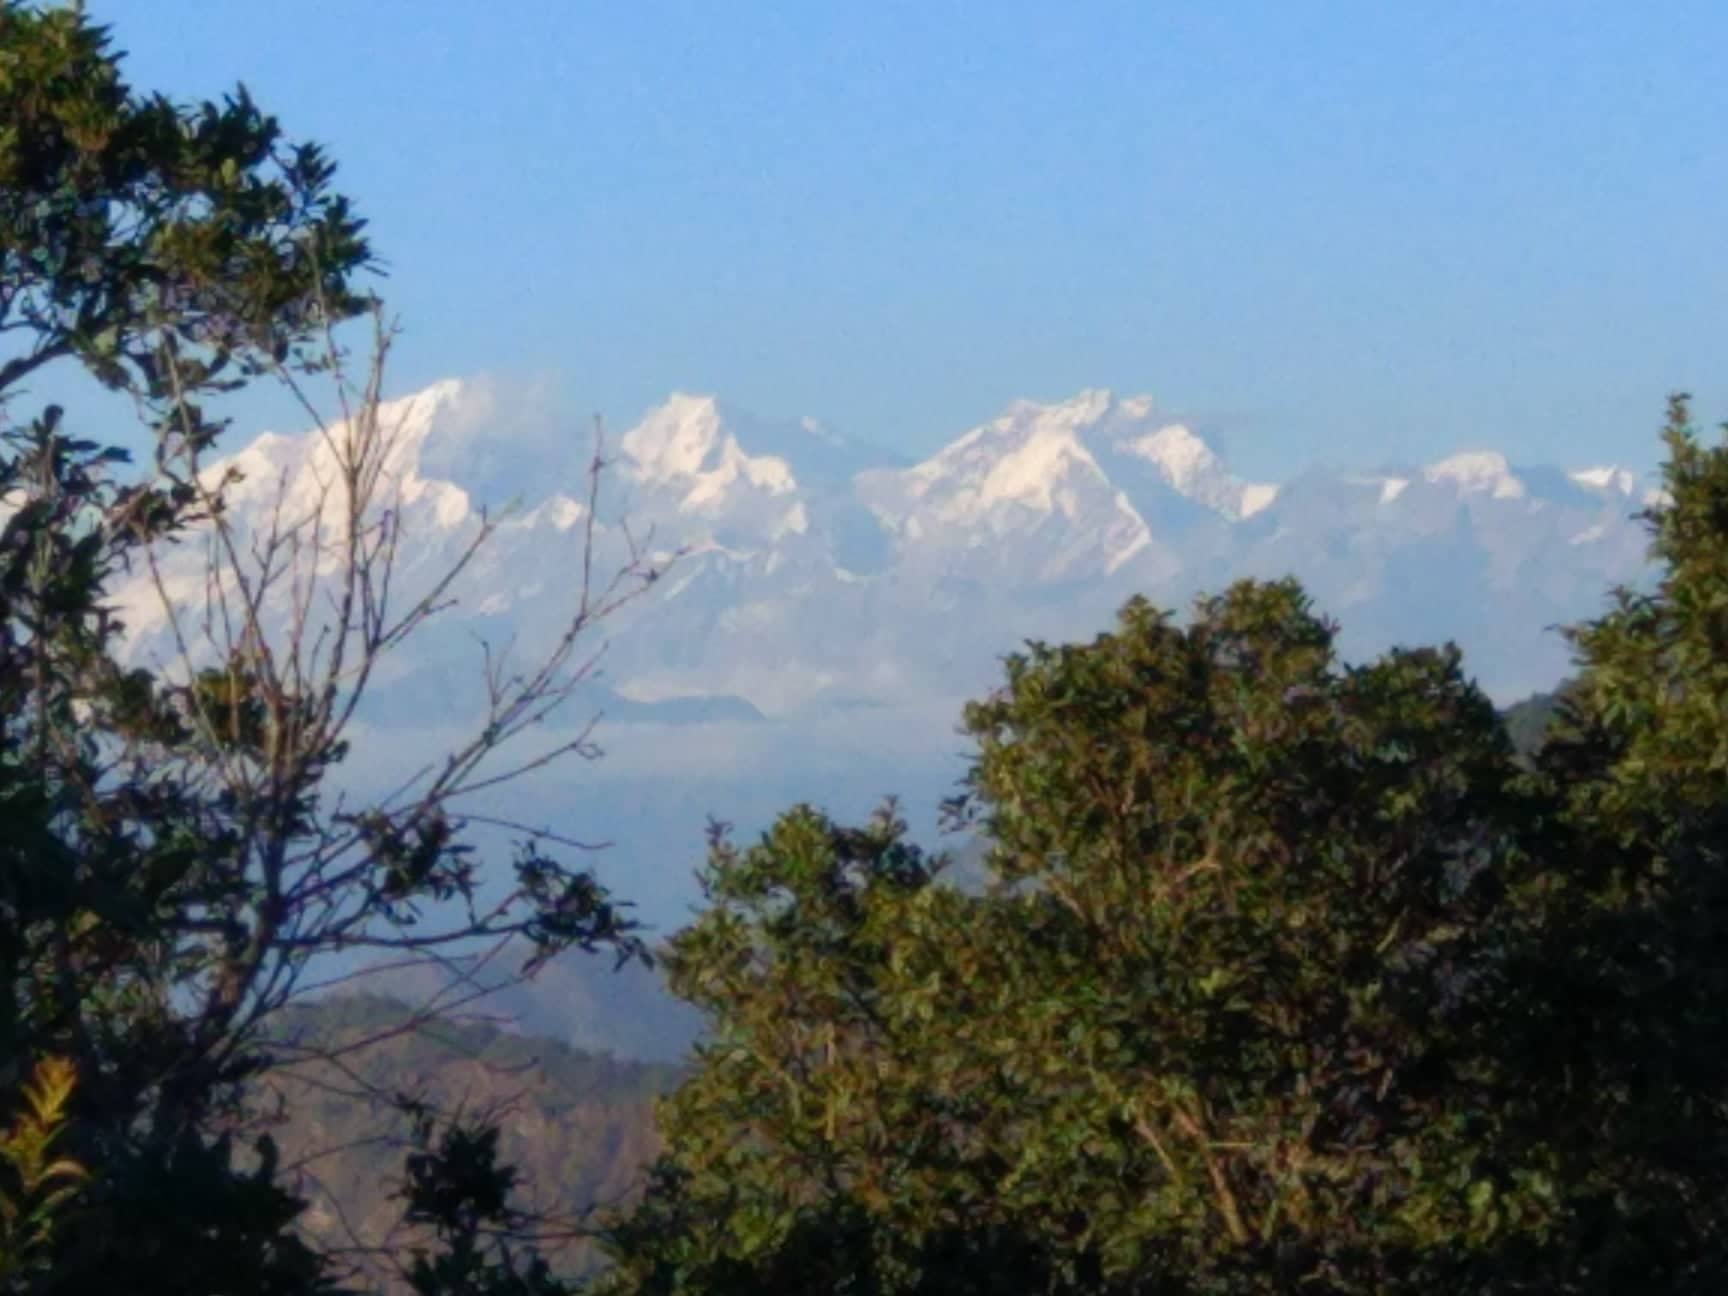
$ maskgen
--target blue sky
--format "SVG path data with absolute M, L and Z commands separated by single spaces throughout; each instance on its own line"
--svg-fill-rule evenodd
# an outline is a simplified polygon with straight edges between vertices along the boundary
M 242 79 L 291 132 L 330 144 L 391 268 L 383 290 L 406 326 L 394 386 L 481 371 L 554 380 L 575 416 L 598 410 L 621 427 L 671 388 L 716 392 L 762 414 L 817 414 L 841 429 L 920 455 L 1019 396 L 1056 399 L 1089 385 L 1141 391 L 1221 432 L 1239 468 L 1280 478 L 1309 464 L 1424 460 L 1464 446 L 1499 445 L 1521 461 L 1651 463 L 1664 393 L 1690 386 L 1711 417 L 1728 417 L 1728 84 L 1728 4 L 1708 2 L 1084 3 L 579 3 L 573 0 L 302 0 L 291 6 L 97 0 L 90 9 L 114 24 L 137 85 L 208 96 Z

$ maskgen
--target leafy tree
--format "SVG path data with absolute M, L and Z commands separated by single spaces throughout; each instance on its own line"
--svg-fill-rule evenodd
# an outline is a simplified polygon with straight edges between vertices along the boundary
M 524 1233 L 531 1223 L 510 1205 L 518 1172 L 498 1161 L 498 1128 L 495 1122 L 454 1121 L 441 1127 L 428 1115 L 420 1113 L 418 1136 L 422 1148 L 409 1156 L 404 1193 L 407 1222 L 430 1228 L 441 1247 L 435 1252 L 417 1248 L 406 1268 L 406 1280 L 414 1296 L 440 1296 L 458 1292 L 466 1296 L 568 1296 L 571 1288 L 553 1276 L 549 1265 Z
M 75 1075 L 65 1059 L 49 1058 L 39 1063 L 20 1091 L 22 1106 L 9 1128 L 0 1134 L 0 1166 L 5 1167 L 7 1182 L 0 1189 L 0 1289 L 11 1290 L 16 1281 L 44 1264 L 51 1246 L 58 1213 L 86 1174 L 81 1166 L 56 1154 L 53 1146 L 65 1128 L 67 1103 L 75 1085 Z
M 338 799 L 326 785 L 348 751 L 348 728 L 378 662 L 442 607 L 455 581 L 498 524 L 484 518 L 445 572 L 413 591 L 394 578 L 404 536 L 381 391 L 390 334 L 380 326 L 369 363 L 357 377 L 337 330 L 375 305 L 359 286 L 373 254 L 322 150 L 290 141 L 242 88 L 219 104 L 185 105 L 131 88 L 109 35 L 80 9 L 0 1 L 0 982 L 0 1087 L 18 1083 L 20 1059 L 63 1055 L 78 1073 L 63 1144 L 90 1173 L 37 1290 L 84 1292 L 124 1274 L 130 1291 L 289 1293 L 327 1289 L 330 1267 L 291 1230 L 301 1204 L 280 1182 L 267 1136 L 242 1170 L 233 1148 L 246 1137 L 239 1085 L 264 1065 L 263 1030 L 320 956 L 374 946 L 412 956 L 478 938 L 526 937 L 537 958 L 571 944 L 634 949 L 629 922 L 588 873 L 562 865 L 526 832 L 503 892 L 479 900 L 480 864 L 452 802 L 521 768 L 592 748 L 580 737 L 501 768 L 494 757 L 568 698 L 586 670 L 585 637 L 648 579 L 631 554 L 610 582 L 587 560 L 565 636 L 540 663 L 498 666 L 484 679 L 485 712 L 473 735 L 404 793 L 369 805 Z M 317 422 L 326 471 L 313 498 L 288 500 L 253 526 L 225 505 L 239 474 L 212 457 L 225 424 L 212 402 L 260 378 L 285 384 Z M 58 406 L 17 419 L 25 382 L 54 364 L 74 366 L 137 404 L 150 437 L 148 462 L 76 430 Z M 154 590 L 176 638 L 174 660 L 147 670 L 124 661 L 115 587 L 127 577 Z M 175 592 L 163 572 L 186 554 L 204 554 L 198 597 Z
M 75 358 L 101 381 L 147 402 L 162 433 L 206 438 L 218 430 L 203 418 L 196 401 L 282 364 L 317 365 L 324 323 L 363 308 L 351 278 L 372 256 L 349 202 L 330 188 L 334 167 L 317 145 L 287 143 L 277 122 L 257 109 L 243 88 L 223 103 L 182 106 L 160 95 L 140 96 L 125 81 L 107 30 L 90 22 L 79 7 L 45 7 L 6 0 L 0 17 L 0 332 L 14 340 L 17 353 L 0 366 L 0 396 L 12 396 L 21 381 L 52 361 Z
M 1682 395 L 1670 403 L 1663 501 L 1645 514 L 1661 576 L 1653 591 L 1616 590 L 1606 615 L 1568 630 L 1578 665 L 1537 763 L 1560 809 L 1551 846 L 1556 860 L 1538 897 L 1541 935 L 1520 975 L 1552 986 L 1553 1010 L 1524 1024 L 1529 1049 L 1572 1083 L 1545 1089 L 1542 1122 L 1568 1121 L 1574 1141 L 1562 1185 L 1569 1193 L 1568 1240 L 1603 1289 L 1720 1290 L 1728 1273 L 1728 890 L 1728 445 L 1705 446 Z
M 1452 648 L 1395 652 L 1361 666 L 1338 661 L 1332 632 L 1293 583 L 1243 584 L 1199 603 L 1185 627 L 1137 600 L 1092 644 L 1031 647 L 1007 660 L 1005 686 L 965 712 L 978 752 L 956 812 L 993 842 L 984 895 L 930 885 L 941 866 L 906 844 L 892 815 L 853 830 L 799 807 L 748 850 L 717 840 L 704 875 L 710 907 L 671 945 L 671 985 L 712 1017 L 695 1074 L 661 1112 L 668 1149 L 642 1207 L 615 1222 L 610 1292 L 1009 1290 L 1067 1292 L 1706 1292 L 1728 1280 L 1724 1234 L 1728 968 L 1728 448 L 1704 449 L 1678 405 L 1669 424 L 1668 501 L 1650 515 L 1664 581 L 1573 632 L 1579 671 L 1535 760 L 1522 760 Z

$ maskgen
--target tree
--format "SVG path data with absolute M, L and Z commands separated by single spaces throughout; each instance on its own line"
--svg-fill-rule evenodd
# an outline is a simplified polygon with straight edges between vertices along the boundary
M 64 1059 L 48 1058 L 37 1064 L 29 1081 L 21 1087 L 22 1107 L 0 1139 L 0 1166 L 4 1166 L 6 1181 L 0 1192 L 0 1284 L 8 1289 L 22 1277 L 45 1263 L 52 1244 L 58 1213 L 86 1173 L 80 1165 L 55 1155 L 54 1144 L 65 1128 L 67 1103 L 76 1082 L 70 1066 Z
M 1547 1107 L 1530 1116 L 1547 1124 L 1565 1118 L 1582 1144 L 1567 1161 L 1564 1185 L 1572 1193 L 1569 1243 L 1585 1257 L 1600 1286 L 1689 1292 L 1719 1290 L 1728 1271 L 1728 825 L 1728 443 L 1708 447 L 1692 423 L 1686 397 L 1670 401 L 1661 502 L 1645 513 L 1661 578 L 1651 591 L 1615 590 L 1606 615 L 1568 630 L 1579 672 L 1563 694 L 1538 765 L 1558 808 L 1554 866 L 1538 899 L 1541 935 L 1519 975 L 1551 986 L 1553 1010 L 1524 1025 L 1532 1052 L 1583 1089 L 1546 1089 Z
M 1453 649 L 1397 651 L 1361 666 L 1337 661 L 1333 633 L 1293 583 L 1243 584 L 1198 604 L 1185 627 L 1137 600 L 1092 644 L 1031 647 L 1007 660 L 1005 686 L 965 712 L 978 751 L 956 812 L 991 841 L 992 888 L 976 897 L 934 884 L 941 867 L 906 844 L 892 816 L 854 830 L 800 807 L 746 851 L 717 840 L 704 876 L 710 906 L 670 947 L 672 987 L 710 1014 L 714 1036 L 661 1116 L 669 1148 L 642 1206 L 614 1224 L 612 1292 L 996 1290 L 1159 1293 L 1716 1291 L 1728 1276 L 1724 1233 L 1728 772 L 1728 448 L 1704 450 L 1677 406 L 1668 432 L 1667 501 L 1650 514 L 1664 580 L 1652 595 L 1621 591 L 1607 616 L 1573 631 L 1579 671 L 1535 760 L 1522 760 Z
M 397 561 L 405 540 L 383 377 L 391 332 L 379 322 L 357 377 L 342 327 L 378 307 L 358 286 L 373 254 L 322 150 L 289 141 L 242 89 L 220 104 L 183 105 L 130 88 L 108 34 L 76 8 L 48 8 L 0 2 L 0 340 L 0 415 L 13 415 L 32 375 L 69 363 L 136 402 L 150 437 L 149 462 L 133 469 L 126 451 L 80 434 L 60 407 L 0 425 L 0 978 L 0 1090 L 21 1082 L 14 1059 L 62 1055 L 76 1071 L 64 1144 L 91 1177 L 56 1237 L 55 1264 L 37 1290 L 82 1291 L 124 1272 L 135 1291 L 303 1292 L 329 1286 L 328 1266 L 291 1231 L 300 1203 L 280 1182 L 267 1136 L 244 1171 L 235 1160 L 240 1083 L 264 1065 L 263 1030 L 323 955 L 372 947 L 425 956 L 478 939 L 526 938 L 538 958 L 570 945 L 635 950 L 628 920 L 589 874 L 552 858 L 547 836 L 524 830 L 507 886 L 481 900 L 481 861 L 465 838 L 467 797 L 529 766 L 594 751 L 585 733 L 500 763 L 500 757 L 569 697 L 588 671 L 595 628 L 653 577 L 632 547 L 612 575 L 597 565 L 591 506 L 566 633 L 539 662 L 490 661 L 476 733 L 398 794 L 363 805 L 330 786 L 376 665 L 440 610 L 497 521 L 483 517 L 443 571 L 408 589 Z M 215 457 L 225 424 L 212 403 L 260 379 L 284 383 L 316 422 L 318 469 L 253 523 L 227 505 L 241 474 Z M 170 661 L 148 668 L 126 663 L 115 592 L 126 577 L 151 582 L 176 634 Z M 167 576 L 190 553 L 201 569 L 192 597 Z

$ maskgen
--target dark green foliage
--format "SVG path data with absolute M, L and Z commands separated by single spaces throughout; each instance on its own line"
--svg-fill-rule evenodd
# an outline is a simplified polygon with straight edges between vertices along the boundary
M 303 1204 L 277 1180 L 274 1149 L 267 1138 L 258 1143 L 255 1170 L 239 1171 L 229 1139 L 208 1139 L 190 1128 L 170 1147 L 153 1146 L 132 1155 L 112 1155 L 100 1166 L 98 1187 L 74 1215 L 49 1273 L 30 1292 L 73 1294 L 110 1290 L 144 1293 L 199 1291 L 285 1296 L 340 1291 L 324 1258 L 300 1238 L 294 1226 Z M 116 1289 L 116 1275 L 124 1274 L 126 1286 Z
M 302 1204 L 277 1175 L 268 1144 L 242 1169 L 229 1137 L 243 1083 L 263 1066 L 262 1031 L 316 955 L 376 942 L 401 951 L 468 934 L 524 935 L 538 958 L 570 945 L 633 948 L 627 921 L 587 874 L 565 868 L 528 842 L 514 862 L 515 889 L 502 909 L 475 907 L 476 864 L 437 797 L 390 811 L 338 806 L 324 784 L 348 751 L 342 732 L 377 651 L 401 638 L 370 595 L 389 580 L 374 556 L 394 550 L 357 516 L 346 529 L 350 599 L 333 599 L 337 648 L 322 657 L 274 655 L 257 603 L 224 649 L 165 675 L 121 665 L 112 595 L 122 574 L 146 572 L 152 550 L 224 518 L 223 489 L 202 457 L 226 425 L 206 408 L 220 394 L 267 375 L 291 384 L 340 364 L 333 331 L 369 304 L 358 283 L 372 256 L 348 200 L 332 188 L 333 166 L 315 145 L 291 143 L 241 88 L 220 104 L 185 105 L 129 88 L 109 38 L 81 9 L 0 1 L 0 984 L 0 1095 L 10 1095 L 31 1058 L 65 1056 L 77 1075 L 64 1147 L 91 1175 L 57 1232 L 54 1271 L 30 1290 L 135 1292 L 300 1294 L 329 1288 L 328 1265 L 292 1229 Z M 105 438 L 81 437 L 58 406 L 21 418 L 23 383 L 58 362 L 136 400 L 151 437 L 150 461 L 137 467 Z M 427 908 L 446 901 L 454 925 L 426 933 Z M 459 770 L 491 749 L 484 742 L 449 765 Z M 376 406 L 374 382 L 349 407 Z
M 641 1207 L 616 1223 L 609 1291 L 638 1293 L 1018 1291 L 1192 1293 L 1707 1293 L 1728 1284 L 1728 614 L 1728 448 L 1704 449 L 1677 404 L 1668 431 L 1670 501 L 1651 515 L 1663 583 L 1573 631 L 1579 671 L 1558 700 L 1514 714 L 1525 755 L 1449 649 L 1400 652 L 1354 668 L 1337 662 L 1332 633 L 1293 584 L 1245 584 L 1199 604 L 1185 628 L 1136 600 L 1113 632 L 1076 647 L 1034 646 L 1007 661 L 1005 687 L 966 711 L 979 750 L 956 814 L 990 840 L 993 886 L 978 896 L 931 884 L 940 866 L 906 845 L 891 815 L 857 831 L 797 808 L 749 850 L 717 841 L 704 876 L 710 907 L 671 947 L 671 984 L 714 1023 L 694 1075 L 662 1109 L 668 1152 Z
M 1532 951 L 1525 975 L 1553 982 L 1567 1009 L 1530 1023 L 1529 1048 L 1586 1085 L 1587 1103 L 1567 1092 L 1564 1109 L 1588 1158 L 1579 1173 L 1577 1237 L 1609 1280 L 1649 1290 L 1719 1290 L 1728 1265 L 1728 974 L 1728 446 L 1707 447 L 1690 425 L 1685 399 L 1675 398 L 1666 430 L 1665 502 L 1648 515 L 1663 576 L 1652 594 L 1618 591 L 1607 615 L 1569 631 L 1582 670 L 1565 695 L 1537 764 L 1562 811 L 1553 837 L 1556 866 L 1540 899 L 1544 942 Z
M 285 1230 L 298 1206 L 275 1182 L 236 1174 L 224 1142 L 204 1140 L 198 1125 L 244 1062 L 224 1041 L 227 1024 L 179 1019 L 169 1000 L 176 984 L 207 975 L 212 962 L 188 934 L 232 923 L 232 834 L 202 801 L 199 786 L 148 757 L 187 740 L 185 701 L 109 657 L 117 624 L 103 602 L 105 587 L 141 544 L 197 521 L 196 491 L 167 475 L 122 485 L 125 453 L 67 433 L 63 411 L 0 429 L 0 671 L 0 978 L 0 1057 L 65 1053 L 79 1072 L 70 1145 L 95 1172 L 46 1290 L 88 1291 L 125 1272 L 135 1291 L 314 1291 L 322 1265 Z M 329 191 L 330 166 L 314 148 L 293 148 L 243 94 L 223 105 L 186 108 L 129 90 L 105 34 L 76 10 L 0 5 L 0 330 L 10 344 L 0 364 L 0 410 L 9 415 L 20 383 L 45 365 L 66 358 L 143 402 L 159 437 L 205 442 L 221 427 L 203 416 L 200 399 L 274 363 L 301 363 L 323 325 L 357 309 L 348 279 L 370 256 L 345 200 Z
M 546 1260 L 529 1245 L 512 1245 L 513 1237 L 528 1221 L 509 1205 L 519 1180 L 515 1168 L 498 1164 L 498 1126 L 488 1123 L 452 1123 L 440 1129 L 428 1116 L 420 1124 L 421 1150 L 408 1156 L 404 1196 L 406 1221 L 432 1230 L 438 1250 L 417 1250 L 408 1269 L 408 1284 L 416 1296 L 459 1292 L 467 1296 L 568 1296 L 572 1289 L 554 1277 Z
M 935 872 L 884 823 L 858 834 L 795 811 L 754 851 L 717 850 L 706 878 L 714 908 L 672 945 L 672 985 L 715 1014 L 718 1029 L 697 1076 L 665 1110 L 665 1127 L 690 1217 L 712 1220 L 692 1260 L 729 1266 L 768 1256 L 839 1192 L 869 1221 L 870 1290 L 941 1290 L 952 1238 L 996 1238 L 1015 1270 L 1037 1255 L 1051 1290 L 1143 1290 L 1175 1271 L 1198 1289 L 1231 1290 L 1244 1266 L 1288 1284 L 1335 1272 L 1373 1283 L 1420 1263 L 1424 1237 L 1445 1227 L 1416 1219 L 1431 1168 L 1472 1165 L 1445 1132 L 1474 1114 L 1482 1092 L 1477 992 L 1459 969 L 1493 969 L 1494 865 L 1516 852 L 1511 753 L 1489 703 L 1460 677 L 1453 653 L 1408 653 L 1356 671 L 1335 664 L 1330 633 L 1291 586 L 1242 587 L 1201 607 L 1185 631 L 1138 603 L 1125 610 L 1120 630 L 1084 648 L 1035 648 L 1008 663 L 1009 687 L 967 713 L 981 750 L 971 782 L 999 880 L 1020 885 L 980 898 L 926 885 Z M 1407 1203 L 1390 1236 L 1375 1209 L 1390 1198 Z M 1460 1214 L 1464 1203 L 1435 1192 L 1430 1210 Z
M 24 348 L 0 366 L 0 397 L 45 363 L 74 357 L 104 383 L 145 397 L 164 419 L 162 431 L 185 434 L 188 398 L 234 385 L 276 363 L 306 363 L 325 322 L 354 314 L 362 303 L 349 278 L 371 255 L 348 201 L 329 188 L 334 167 L 315 144 L 292 144 L 241 88 L 221 104 L 181 105 L 159 95 L 140 95 L 126 84 L 108 33 L 75 8 L 6 2 L 0 11 L 0 327 L 24 339 Z

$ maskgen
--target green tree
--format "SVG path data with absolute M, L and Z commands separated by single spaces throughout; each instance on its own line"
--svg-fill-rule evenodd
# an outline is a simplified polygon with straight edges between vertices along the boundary
M 1728 1280 L 1728 889 L 1728 445 L 1707 446 L 1691 420 L 1686 397 L 1674 397 L 1668 414 L 1663 500 L 1646 513 L 1661 578 L 1650 591 L 1616 590 L 1606 615 L 1568 630 L 1579 671 L 1564 692 L 1537 764 L 1559 809 L 1550 848 L 1555 858 L 1536 899 L 1540 935 L 1520 976 L 1551 987 L 1551 1010 L 1524 1025 L 1530 1051 L 1573 1083 L 1546 1087 L 1532 1121 L 1568 1122 L 1576 1147 L 1566 1148 L 1567 1240 L 1604 1290 L 1712 1291 Z
M 0 14 L 0 329 L 17 351 L 0 366 L 0 397 L 10 398 L 22 380 L 53 361 L 75 358 L 103 382 L 147 402 L 164 434 L 207 438 L 218 430 L 201 418 L 197 400 L 281 364 L 318 364 L 324 324 L 363 308 L 351 276 L 370 261 L 370 251 L 348 201 L 329 187 L 334 167 L 315 144 L 291 144 L 242 89 L 223 103 L 183 106 L 159 95 L 141 96 L 125 82 L 107 30 L 90 22 L 79 6 L 44 7 L 7 0 Z
M 65 1127 L 68 1101 L 76 1083 L 72 1069 L 64 1059 L 48 1058 L 38 1063 L 28 1081 L 20 1087 L 21 1108 L 12 1119 L 11 1127 L 0 1133 L 0 1165 L 5 1171 L 5 1184 L 0 1189 L 0 1290 L 11 1290 L 23 1276 L 45 1264 L 51 1249 L 59 1211 L 86 1174 L 80 1165 L 56 1155 L 54 1145 Z
M 262 1137 L 242 1170 L 240 1084 L 264 1065 L 263 1031 L 321 955 L 373 947 L 410 955 L 478 938 L 526 937 L 538 957 L 572 944 L 633 949 L 627 919 L 588 873 L 559 863 L 530 834 L 482 904 L 480 865 L 452 801 L 512 773 L 493 758 L 565 700 L 582 678 L 585 635 L 647 579 L 634 565 L 581 582 L 565 635 L 544 660 L 493 672 L 475 734 L 405 793 L 370 805 L 341 800 L 327 787 L 376 664 L 429 618 L 497 523 L 484 518 L 444 575 L 411 592 L 392 579 L 403 539 L 381 398 L 387 330 L 357 375 L 338 330 L 376 305 L 358 286 L 373 256 L 322 150 L 290 141 L 241 88 L 221 103 L 181 104 L 128 86 L 109 34 L 80 9 L 0 1 L 0 982 L 0 1089 L 17 1085 L 23 1058 L 63 1055 L 77 1070 L 63 1146 L 91 1175 L 55 1236 L 54 1264 L 35 1291 L 105 1291 L 122 1274 L 130 1291 L 287 1293 L 326 1289 L 330 1268 L 291 1229 L 301 1203 L 277 1178 L 274 1148 Z M 321 494 L 250 528 L 225 505 L 239 474 L 215 466 L 220 397 L 263 378 L 285 384 L 315 417 L 329 468 Z M 18 419 L 26 382 L 58 363 L 130 397 L 144 414 L 150 453 L 141 465 L 54 405 Z M 125 576 L 154 582 L 178 650 L 160 670 L 124 665 L 114 590 Z M 177 551 L 208 554 L 201 608 L 163 583 L 163 564 Z M 591 750 L 582 739 L 530 756 L 528 763 Z
M 511 1206 L 519 1173 L 498 1160 L 499 1129 L 496 1122 L 455 1120 L 441 1126 L 426 1111 L 416 1112 L 419 1149 L 408 1155 L 403 1193 L 405 1222 L 431 1230 L 439 1249 L 416 1248 L 403 1269 L 408 1288 L 417 1296 L 569 1296 L 573 1288 L 554 1277 L 549 1265 L 532 1242 L 532 1222 Z
M 1728 1277 L 1724 1237 L 1728 955 L 1728 449 L 1704 449 L 1677 405 L 1668 434 L 1667 501 L 1650 515 L 1664 579 L 1651 595 L 1621 591 L 1607 616 L 1572 631 L 1579 667 L 1541 751 L 1525 760 L 1451 648 L 1394 652 L 1361 666 L 1337 660 L 1333 632 L 1293 583 L 1243 584 L 1199 603 L 1185 626 L 1137 600 L 1092 644 L 1031 647 L 1007 660 L 1005 686 L 965 712 L 978 751 L 957 810 L 993 843 L 985 895 L 931 885 L 940 868 L 906 844 L 892 816 L 855 831 L 800 807 L 748 850 L 717 840 L 704 875 L 710 906 L 670 948 L 672 986 L 712 1018 L 694 1075 L 661 1112 L 668 1149 L 643 1206 L 615 1223 L 612 1292 L 997 1290 L 1143 1293 L 1716 1291 Z

